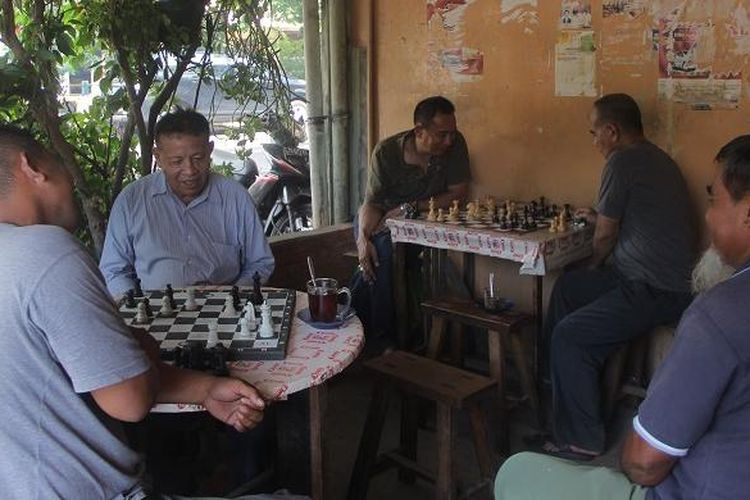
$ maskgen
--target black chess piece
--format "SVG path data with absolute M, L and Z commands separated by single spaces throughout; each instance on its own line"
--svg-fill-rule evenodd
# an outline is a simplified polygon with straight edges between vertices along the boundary
M 168 300 L 171 308 L 174 310 L 176 309 L 176 303 L 174 297 L 174 291 L 171 285 L 172 284 L 167 284 L 166 287 L 165 294 L 166 300 Z
M 240 311 L 242 308 L 241 300 L 238 286 L 234 285 L 236 286 L 232 286 L 231 292 L 231 296 L 233 301 L 233 305 L 235 309 L 235 310 Z
M 153 316 L 153 311 L 150 304 L 148 297 L 147 297 L 143 299 L 143 302 L 145 306 L 146 313 L 149 318 Z
M 134 281 L 135 286 L 134 291 L 134 296 L 136 297 L 140 297 L 144 296 L 143 291 L 141 287 L 141 281 L 140 279 L 136 277 Z
M 128 308 L 134 308 L 137 306 L 136 302 L 134 298 L 134 292 L 131 288 L 126 292 L 125 297 L 125 306 Z
M 257 305 L 262 305 L 264 300 L 263 299 L 262 291 L 261 286 L 261 279 L 259 273 L 255 272 L 253 276 L 253 291 L 251 296 L 251 300 L 252 304 Z
M 208 351 L 210 351 L 210 370 L 217 376 L 228 376 L 229 372 L 227 368 L 227 363 L 229 356 L 229 351 L 223 344 L 219 343 Z

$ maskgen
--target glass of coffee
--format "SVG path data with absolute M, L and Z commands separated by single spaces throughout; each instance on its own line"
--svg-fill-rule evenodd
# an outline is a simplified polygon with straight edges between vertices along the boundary
M 349 289 L 345 287 L 339 288 L 337 280 L 330 278 L 317 278 L 307 282 L 307 289 L 310 315 L 312 320 L 316 322 L 329 323 L 345 318 L 349 311 L 351 303 L 351 293 Z M 338 296 L 345 293 L 346 299 L 342 312 L 338 314 Z

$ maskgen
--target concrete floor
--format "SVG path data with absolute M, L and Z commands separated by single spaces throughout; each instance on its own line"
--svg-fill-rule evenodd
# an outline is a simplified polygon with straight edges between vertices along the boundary
M 337 500 L 346 498 L 349 479 L 364 424 L 372 390 L 372 384 L 367 373 L 356 363 L 352 368 L 329 382 L 328 405 L 324 434 L 327 448 L 326 489 L 326 500 Z M 433 498 L 434 491 L 430 483 L 417 479 L 416 484 L 408 485 L 399 482 L 396 470 L 392 469 L 373 478 L 370 483 L 368 500 L 420 500 Z M 455 418 L 454 472 L 459 485 L 474 484 L 480 479 L 467 417 L 460 414 Z M 613 443 L 605 455 L 593 463 L 613 467 L 617 465 L 620 447 L 634 410 L 632 406 L 621 404 L 612 425 Z M 533 420 L 527 405 L 521 404 L 510 410 L 511 430 L 511 453 L 526 450 L 522 438 L 536 431 L 527 424 Z M 381 441 L 381 450 L 392 449 L 397 446 L 399 437 L 399 406 L 396 401 L 389 409 Z M 434 433 L 424 429 L 419 432 L 418 460 L 426 467 L 432 469 L 436 466 L 436 453 Z M 490 488 L 486 487 L 469 498 L 475 499 L 492 499 Z M 492 419 L 491 408 L 488 417 Z M 485 409 L 492 404 L 484 404 Z M 499 458 L 496 468 L 500 465 Z

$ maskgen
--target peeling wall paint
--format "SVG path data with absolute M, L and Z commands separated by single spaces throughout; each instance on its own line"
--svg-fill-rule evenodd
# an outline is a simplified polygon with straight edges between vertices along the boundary
M 501 22 L 504 24 L 512 22 L 523 25 L 525 34 L 532 34 L 535 28 L 539 23 L 539 16 L 537 10 L 537 0 L 501 0 Z

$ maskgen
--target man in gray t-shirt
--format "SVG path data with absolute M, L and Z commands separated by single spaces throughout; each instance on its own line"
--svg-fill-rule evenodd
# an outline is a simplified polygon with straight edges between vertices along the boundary
M 211 414 L 241 432 L 255 426 L 262 418 L 264 403 L 257 391 L 243 381 L 168 367 L 158 360 L 158 346 L 144 331 L 130 330 L 119 317 L 94 262 L 70 233 L 78 223 L 71 179 L 59 162 L 25 131 L 0 124 L 0 276 L 4 277 L 0 292 L 0 391 L 2 395 L 3 424 L 0 428 L 0 482 L 3 498 L 19 499 L 40 498 L 110 499 L 139 487 L 141 464 L 137 455 L 123 442 L 120 421 L 134 422 L 143 418 L 155 402 L 192 402 L 204 404 Z
M 619 471 L 577 464 L 533 453 L 521 453 L 506 461 L 498 473 L 495 485 L 495 500 L 699 500 L 731 500 L 748 498 L 750 494 L 750 402 L 750 340 L 750 310 L 746 305 L 750 292 L 750 134 L 735 139 L 723 147 L 716 157 L 717 171 L 709 191 L 710 201 L 705 218 L 713 247 L 725 263 L 737 270 L 731 277 L 700 295 L 685 312 L 676 331 L 674 343 L 655 375 L 623 446 Z
M 589 459 L 605 451 L 605 432 L 600 411 L 599 380 L 601 368 L 609 355 L 629 340 L 646 333 L 657 325 L 675 323 L 690 300 L 690 272 L 696 258 L 697 238 L 686 185 L 678 167 L 668 155 L 644 138 L 639 107 L 632 98 L 623 94 L 611 94 L 596 101 L 590 119 L 594 143 L 607 161 L 603 172 L 597 209 L 578 209 L 576 215 L 595 225 L 593 255 L 588 267 L 566 273 L 557 282 L 551 296 L 546 326 L 546 335 L 553 394 L 553 413 L 554 441 L 544 444 L 547 451 L 572 458 Z

